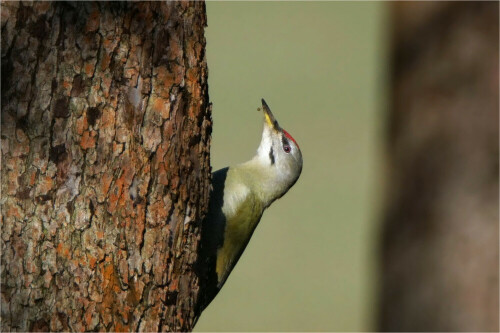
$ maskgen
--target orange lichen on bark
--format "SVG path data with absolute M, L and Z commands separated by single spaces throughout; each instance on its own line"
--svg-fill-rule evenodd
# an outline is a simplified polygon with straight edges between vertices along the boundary
M 7 191 L 6 191 L 2 194 L 12 195 L 16 195 L 18 188 L 19 190 L 18 177 L 17 173 L 13 172 L 7 172 L 7 182 Z
M 81 148 L 85 150 L 90 148 L 94 148 L 95 146 L 96 141 L 95 138 L 95 132 L 93 131 L 85 131 L 80 142 L 80 144 Z
M 95 268 L 97 260 L 97 258 L 89 254 L 87 254 L 87 261 L 90 268 L 93 269 Z
M 66 89 L 71 89 L 72 87 L 72 83 L 66 80 L 64 80 L 62 85 L 64 85 L 62 86 Z
M 120 291 L 120 288 L 118 282 L 118 278 L 115 271 L 113 263 L 111 261 L 110 257 L 107 257 L 104 264 L 103 271 L 103 282 L 104 288 L 108 289 L 114 292 L 109 294 L 115 294 L 115 293 Z M 110 306 L 106 306 L 110 308 L 112 307 Z
M 175 34 L 169 41 L 169 53 L 168 51 L 169 60 L 173 60 L 177 58 L 181 53 L 181 49 L 182 47 L 177 35 L 176 37 Z
M 60 256 L 66 258 L 66 259 L 70 259 L 71 255 L 70 254 L 70 248 L 67 246 L 62 242 L 60 242 L 57 247 L 56 249 L 56 253 Z
M 174 291 L 178 290 L 179 279 L 178 278 L 174 278 L 176 279 L 173 279 L 170 283 L 168 287 L 169 291 Z
M 113 46 L 112 40 L 111 40 L 107 38 L 106 39 L 105 38 L 103 42 L 103 46 L 106 50 L 110 50 L 114 47 Z
M 129 188 L 132 182 L 135 172 L 135 168 L 134 170 L 133 166 L 138 164 L 135 160 L 134 158 L 126 163 L 124 163 L 122 169 L 123 171 L 121 176 L 119 180 L 121 183 L 122 189 L 118 204 L 119 204 L 120 208 L 125 206 L 127 201 L 131 200 L 129 191 L 125 189 Z
M 162 98 L 156 98 L 153 103 L 153 104 L 152 108 L 154 112 L 160 114 L 163 119 L 167 119 L 169 117 L 170 113 L 169 107 L 170 105 L 168 101 Z
M 101 193 L 104 197 L 106 195 L 108 191 L 112 181 L 112 175 L 111 175 L 107 172 L 105 172 L 102 176 L 100 184 L 101 184 Z
M 164 142 L 162 142 L 157 148 L 156 155 L 154 159 L 153 160 L 153 169 L 159 169 L 161 163 L 162 165 L 163 163 L 162 167 L 165 168 L 164 161 L 167 162 L 164 157 L 167 152 L 169 145 Z M 165 136 L 165 131 L 164 134 Z
M 77 134 L 82 135 L 85 130 L 89 128 L 88 127 L 87 115 L 85 112 L 84 115 L 76 120 L 75 124 L 76 128 L 75 127 Z
M 18 207 L 13 205 L 9 205 L 9 208 L 7 210 L 7 216 L 11 217 L 12 216 L 16 217 L 17 218 L 21 218 L 21 214 Z
M 29 185 L 32 186 L 35 184 L 36 177 L 37 173 L 36 170 L 32 170 L 31 172 L 30 170 L 29 179 Z
M 188 110 L 188 115 L 190 119 L 195 119 L 196 117 L 197 112 L 195 107 L 191 106 L 190 106 Z
M 186 76 L 190 84 L 196 84 L 199 78 L 199 71 L 195 68 L 189 68 L 186 73 Z
M 41 194 L 45 194 L 49 192 L 52 189 L 53 185 L 53 180 L 51 177 L 45 176 L 47 177 L 43 177 L 41 181 L 39 183 L 39 188 L 38 186 L 39 191 Z
M 122 173 L 122 174 L 116 181 L 113 188 L 111 193 L 110 193 L 108 202 L 109 202 L 108 208 L 108 212 L 112 213 L 113 212 L 114 212 L 118 204 L 119 198 L 120 200 L 123 185 L 124 181 L 124 173 Z
M 85 312 L 84 316 L 85 322 L 85 326 L 88 327 L 91 325 L 92 321 L 92 319 L 93 313 L 90 308 Z
M 103 294 L 102 302 L 98 306 L 98 311 L 102 317 L 111 319 L 110 314 L 114 317 L 117 315 L 121 316 L 121 302 L 118 301 L 118 294 L 122 292 L 120 285 L 119 278 L 111 258 L 107 256 L 105 261 L 99 265 L 102 278 Z M 130 331 L 130 328 L 119 320 L 114 320 L 114 329 L 111 331 Z
M 88 77 L 92 77 L 94 72 L 94 68 L 95 68 L 93 63 L 89 62 L 87 62 L 86 64 L 85 62 L 84 69 L 85 73 Z
M 115 113 L 113 109 L 109 108 L 104 108 L 101 117 L 101 121 L 100 125 L 101 129 L 105 129 L 114 126 L 115 118 Z
M 124 148 L 124 144 L 122 143 L 118 143 L 115 141 L 113 141 L 112 146 L 112 152 L 114 156 L 116 156 L 122 152 Z
M 158 168 L 158 173 L 157 175 L 158 183 L 164 185 L 168 185 L 169 183 L 168 176 L 166 171 L 164 167 L 160 168 Z
M 118 321 L 115 323 L 115 327 L 114 331 L 119 332 L 129 332 L 130 330 L 129 326 L 121 323 L 122 322 Z
M 159 86 L 162 87 L 171 87 L 175 82 L 175 75 L 164 66 L 159 66 L 161 67 L 156 68 L 156 78 L 158 82 L 159 80 Z M 169 90 L 167 89 L 161 89 L 158 93 L 161 97 L 165 98 L 169 98 Z
M 13 147 L 12 154 L 13 157 L 22 157 L 26 156 L 29 152 L 29 144 L 20 144 L 18 143 Z
M 168 211 L 162 201 L 157 201 L 152 204 L 149 207 L 148 211 L 154 221 L 163 221 L 167 218 L 168 214 Z
M 128 68 L 124 70 L 124 77 L 131 78 L 137 77 L 138 74 L 137 69 L 133 68 Z
M 134 226 L 136 230 L 136 233 L 137 237 L 135 237 L 135 241 L 136 245 L 140 245 L 142 243 L 143 239 L 143 235 L 145 227 L 145 213 L 144 215 L 145 205 L 143 204 L 138 204 L 135 209 L 134 212 L 136 215 L 134 222 Z
M 124 322 L 127 323 L 129 322 L 131 312 L 131 308 L 129 305 L 125 304 L 123 306 L 119 307 L 118 306 L 118 311 Z
M 185 325 L 184 324 L 184 318 L 183 318 L 181 313 L 177 313 L 177 319 L 178 319 L 181 326 Z
M 5 166 L 8 168 L 6 169 L 14 170 L 18 169 L 21 164 L 21 160 L 17 158 L 5 158 L 4 160 L 5 162 Z M 2 142 L 2 144 L 2 150 L 4 147 Z
M 99 28 L 100 14 L 99 10 L 96 9 L 89 15 L 85 29 L 85 30 L 87 33 L 95 31 Z

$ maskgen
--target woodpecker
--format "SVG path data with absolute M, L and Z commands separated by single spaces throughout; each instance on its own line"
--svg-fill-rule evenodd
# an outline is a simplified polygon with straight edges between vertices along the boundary
M 212 173 L 212 187 L 209 203 L 209 211 L 202 224 L 202 232 L 199 256 L 200 272 L 199 315 L 212 300 L 222 287 L 247 245 L 266 208 L 270 206 L 274 201 L 282 197 L 297 181 L 302 171 L 302 155 L 298 144 L 288 132 L 281 128 L 264 99 L 262 99 L 262 109 L 264 113 L 264 123 L 261 141 L 256 154 L 251 160 L 236 166 L 224 168 Z

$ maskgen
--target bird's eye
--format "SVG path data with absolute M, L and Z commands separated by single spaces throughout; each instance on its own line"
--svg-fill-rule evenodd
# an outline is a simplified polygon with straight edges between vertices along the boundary
M 283 149 L 286 153 L 290 153 L 291 149 L 291 148 L 288 144 L 284 144 L 286 145 L 283 145 Z

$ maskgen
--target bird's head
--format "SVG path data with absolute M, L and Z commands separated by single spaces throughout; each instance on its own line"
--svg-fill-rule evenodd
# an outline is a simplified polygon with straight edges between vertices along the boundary
M 260 162 L 271 170 L 271 174 L 275 175 L 277 190 L 281 192 L 279 196 L 283 195 L 298 179 L 302 170 L 302 155 L 299 146 L 295 140 L 288 132 L 281 128 L 264 99 L 262 99 L 262 107 L 264 114 L 264 125 L 261 142 L 257 152 L 257 155 Z

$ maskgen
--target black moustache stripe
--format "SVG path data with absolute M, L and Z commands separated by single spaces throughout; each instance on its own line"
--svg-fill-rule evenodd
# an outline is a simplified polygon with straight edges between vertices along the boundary
M 275 163 L 275 159 L 273 149 L 273 147 L 271 146 L 269 154 L 269 157 L 271 161 L 271 164 L 274 165 Z

